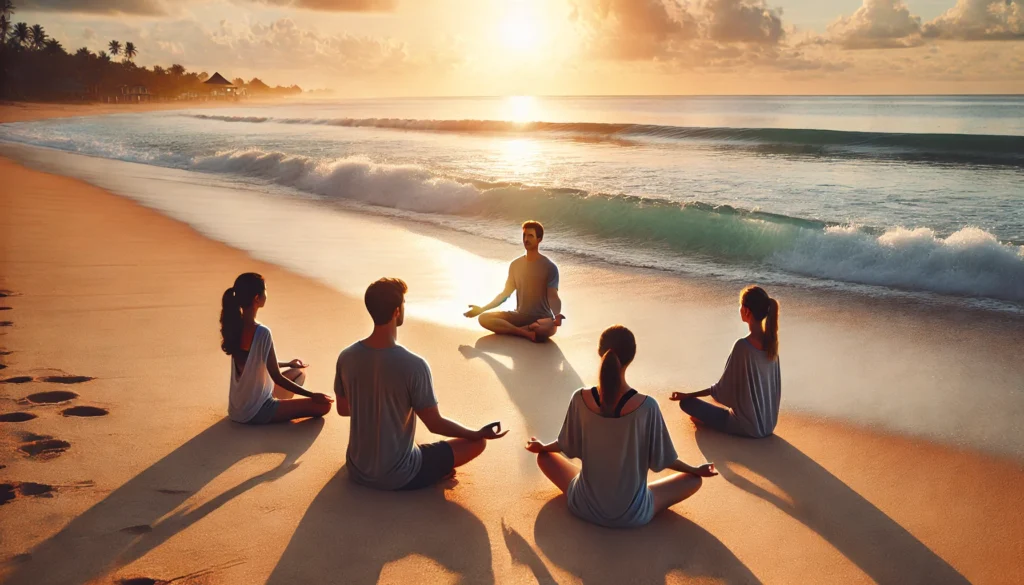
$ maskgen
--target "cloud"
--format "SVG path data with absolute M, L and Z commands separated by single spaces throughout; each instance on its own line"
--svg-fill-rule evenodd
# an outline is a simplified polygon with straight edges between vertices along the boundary
M 86 13 L 111 16 L 124 15 L 149 16 L 160 16 L 180 12 L 182 5 L 187 3 L 196 4 L 201 3 L 205 0 L 18 0 L 16 4 L 18 9 L 26 11 L 49 11 L 71 13 Z M 398 0 L 235 0 L 241 3 L 270 5 L 322 11 L 343 12 L 353 12 L 392 11 L 396 9 Z
M 864 0 L 862 6 L 850 16 L 842 16 L 828 26 L 829 40 L 847 49 L 895 48 L 905 48 L 922 44 L 921 33 L 922 29 L 921 18 L 913 15 L 902 0 Z
M 134 15 L 151 16 L 167 14 L 171 12 L 172 4 L 169 0 L 17 0 L 16 7 L 21 11 L 50 11 L 88 13 L 107 15 Z
M 764 0 L 575 0 L 573 4 L 573 19 L 585 29 L 590 54 L 602 58 L 624 60 L 641 60 L 674 58 L 691 51 L 694 43 L 769 45 L 778 44 L 785 36 L 780 10 L 769 8 Z
M 958 0 L 956 5 L 945 13 L 925 25 L 923 29 L 924 36 L 931 38 L 966 40 L 1017 40 L 1024 39 L 1024 0 Z
M 192 19 L 168 23 L 157 23 L 141 31 L 140 47 L 148 48 L 148 60 L 161 63 L 179 61 L 194 67 L 230 69 L 237 68 L 248 70 L 303 69 L 334 73 L 355 74 L 390 71 L 413 65 L 405 44 L 392 39 L 348 34 L 323 34 L 300 27 L 291 19 L 283 18 L 272 22 L 243 24 L 222 21 L 210 30 Z
M 393 11 L 397 6 L 397 0 L 248 0 L 252 2 L 309 9 L 313 10 L 347 12 Z

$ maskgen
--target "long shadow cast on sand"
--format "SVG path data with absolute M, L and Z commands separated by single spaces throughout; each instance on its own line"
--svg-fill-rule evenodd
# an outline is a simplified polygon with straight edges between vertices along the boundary
M 559 496 L 545 504 L 540 511 L 534 527 L 534 539 L 540 549 L 550 560 L 579 578 L 585 583 L 598 584 L 645 583 L 664 583 L 669 573 L 678 572 L 690 579 L 699 579 L 732 584 L 756 584 L 760 581 L 721 541 L 701 527 L 671 510 L 657 515 L 651 523 L 641 528 L 629 530 L 606 529 L 589 524 L 571 515 L 564 496 Z M 514 560 L 531 568 L 539 583 L 553 583 L 540 560 L 527 558 L 532 551 L 510 546 Z M 506 533 L 506 543 L 511 540 Z
M 492 368 L 527 424 L 527 433 L 543 438 L 553 438 L 561 427 L 570 398 L 574 392 L 583 386 L 583 382 L 554 341 L 538 344 L 531 343 L 525 340 L 506 336 L 489 335 L 479 338 L 474 346 L 460 346 L 459 350 L 468 359 L 481 359 Z M 512 366 L 507 365 L 501 358 L 511 360 Z
M 73 520 L 59 532 L 36 547 L 10 570 L 3 582 L 8 585 L 79 585 L 92 582 L 138 559 L 231 500 L 263 482 L 272 481 L 298 467 L 297 459 L 306 452 L 323 428 L 324 420 L 316 419 L 295 423 L 255 427 L 236 424 L 223 418 L 167 455 L 114 491 L 100 502 Z M 284 458 L 274 469 L 247 479 L 214 497 L 191 508 L 182 506 L 190 497 L 234 465 L 249 457 L 263 454 L 283 454 Z
M 416 555 L 426 557 L 459 576 L 463 583 L 494 583 L 491 549 L 486 528 L 476 516 L 461 506 L 446 499 L 441 486 L 410 492 L 383 492 L 359 486 L 349 480 L 343 467 L 326 485 L 312 502 L 268 581 L 268 585 L 292 585 L 300 583 L 338 583 L 371 584 L 378 582 L 386 564 Z M 425 582 L 439 579 L 421 572 L 418 577 Z
M 731 483 L 771 503 L 817 533 L 879 584 L 968 584 L 967 579 L 891 518 L 801 451 L 779 436 L 756 440 L 730 436 L 698 427 L 695 438 L 706 459 L 714 462 L 722 477 Z M 742 467 L 768 480 L 784 493 L 786 497 L 776 495 L 744 477 L 738 467 Z

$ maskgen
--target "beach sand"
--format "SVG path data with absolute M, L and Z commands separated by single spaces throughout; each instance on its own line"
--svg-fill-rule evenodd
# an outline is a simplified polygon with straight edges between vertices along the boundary
M 500 419 L 511 432 L 458 472 L 455 482 L 416 493 L 379 493 L 350 484 L 343 469 L 349 422 L 339 416 L 262 428 L 232 424 L 225 418 L 229 361 L 218 349 L 219 297 L 237 273 L 255 269 L 268 279 L 269 302 L 259 317 L 273 329 L 279 356 L 309 361 L 309 389 L 330 392 L 337 353 L 371 327 L 360 298 L 264 262 L 199 234 L 187 225 L 78 180 L 46 174 L 0 158 L 0 203 L 2 312 L 0 412 L 36 415 L 25 422 L 0 422 L 0 481 L 14 498 L 0 507 L 0 581 L 12 584 L 116 583 L 133 577 L 187 583 L 649 583 L 1019 583 L 1024 581 L 1024 468 L 1019 460 L 785 412 L 775 437 L 757 442 L 696 431 L 667 398 L 672 378 L 663 371 L 636 374 L 662 406 L 681 458 L 692 463 L 714 460 L 723 476 L 706 480 L 702 490 L 640 530 L 616 531 L 587 525 L 569 515 L 563 498 L 547 483 L 522 445 L 532 433 L 549 439 L 557 432 L 571 388 L 596 377 L 596 327 L 568 328 L 545 346 L 494 338 L 464 324 L 448 326 L 412 316 L 401 330 L 401 342 L 430 361 L 443 413 L 472 426 Z M 636 365 L 664 363 L 670 351 L 704 357 L 701 340 L 647 330 L 640 337 L 655 355 Z M 602 269 L 565 271 L 562 286 L 580 285 L 571 299 L 576 314 L 600 312 L 604 300 L 587 297 Z M 805 328 L 787 330 L 789 347 L 812 343 Z M 71 406 L 106 410 L 101 417 L 67 416 Z M 412 256 L 391 258 L 389 273 L 402 276 Z M 690 327 L 699 331 L 713 321 L 695 313 Z M 707 298 L 691 287 L 694 307 Z M 45 392 L 71 392 L 75 395 L 34 397 Z M 419 440 L 434 439 L 420 424 Z

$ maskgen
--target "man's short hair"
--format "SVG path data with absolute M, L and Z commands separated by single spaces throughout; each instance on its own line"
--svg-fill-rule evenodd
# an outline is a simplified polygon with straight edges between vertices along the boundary
M 372 318 L 375 325 L 383 325 L 388 323 L 392 320 L 395 310 L 399 308 L 404 300 L 404 296 L 408 289 L 407 285 L 403 280 L 396 278 L 381 278 L 370 285 L 365 292 L 364 299 L 366 307 Z
M 534 229 L 538 240 L 542 240 L 544 233 L 544 229 L 543 225 L 539 222 L 534 220 L 530 220 L 522 223 L 522 228 L 524 231 L 528 229 Z

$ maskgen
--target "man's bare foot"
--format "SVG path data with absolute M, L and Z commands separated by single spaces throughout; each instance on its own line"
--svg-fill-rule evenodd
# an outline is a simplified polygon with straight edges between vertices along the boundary
M 537 339 L 537 333 L 531 329 L 530 328 L 518 328 L 518 335 L 527 339 L 536 343 Z

